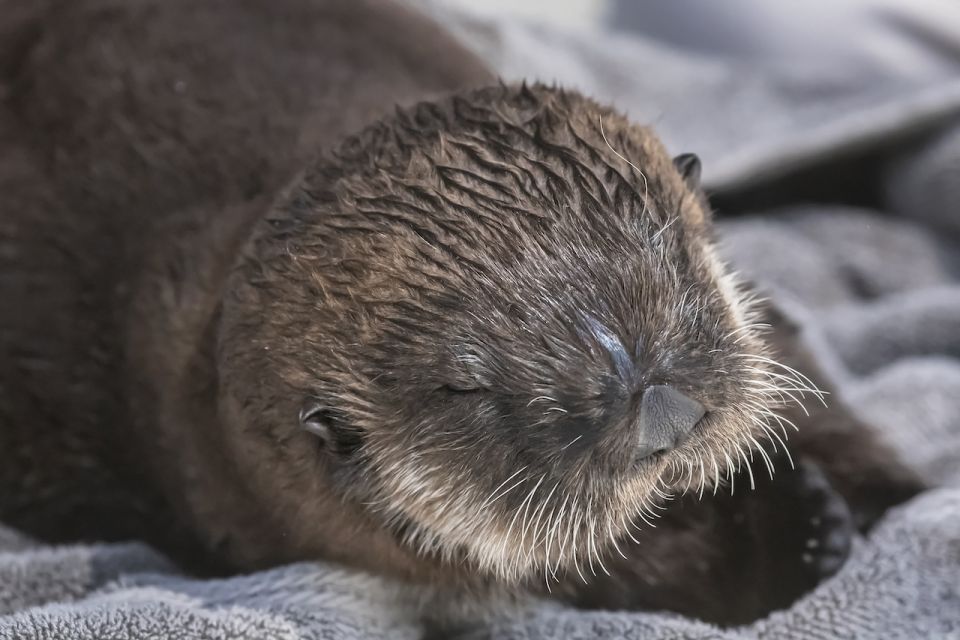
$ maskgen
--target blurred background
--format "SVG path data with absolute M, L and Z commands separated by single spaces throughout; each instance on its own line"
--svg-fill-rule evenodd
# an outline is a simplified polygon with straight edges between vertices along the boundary
M 772 2 L 760 0 L 675 0 L 668 2 L 656 0 L 530 0 L 522 2 L 499 0 L 476 2 L 469 0 L 437 0 L 441 4 L 488 17 L 519 19 L 566 29 L 605 30 L 636 33 L 678 46 L 708 53 L 744 57 L 759 56 L 835 63 L 838 55 L 845 60 L 866 60 L 876 56 L 898 66 L 923 64 L 924 53 L 890 32 L 898 22 L 908 21 L 944 44 L 958 46 L 953 29 L 960 14 L 957 3 L 947 0 L 824 0 Z
M 586 0 L 534 1 L 411 0 L 428 10 L 478 53 L 506 80 L 538 78 L 571 86 L 617 106 L 638 122 L 653 125 L 673 153 L 694 151 L 704 159 L 704 180 L 720 210 L 758 209 L 799 200 L 830 201 L 881 208 L 889 198 L 882 176 L 894 157 L 911 152 L 960 113 L 960 4 L 951 0 L 825 0 L 770 2 L 763 0 Z

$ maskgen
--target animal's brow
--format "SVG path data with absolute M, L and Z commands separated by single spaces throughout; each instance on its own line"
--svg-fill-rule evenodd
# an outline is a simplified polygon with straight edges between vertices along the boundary
M 600 321 L 588 314 L 583 314 L 583 319 L 593 338 L 608 352 L 618 376 L 626 383 L 632 378 L 634 364 L 621 339 Z

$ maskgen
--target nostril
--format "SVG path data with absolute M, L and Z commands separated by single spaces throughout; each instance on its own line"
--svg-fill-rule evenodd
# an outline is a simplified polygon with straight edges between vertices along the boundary
M 639 453 L 644 457 L 657 453 L 664 453 L 681 445 L 687 438 L 706 413 L 702 404 L 668 385 L 654 385 L 644 391 L 641 401 L 639 425 Z

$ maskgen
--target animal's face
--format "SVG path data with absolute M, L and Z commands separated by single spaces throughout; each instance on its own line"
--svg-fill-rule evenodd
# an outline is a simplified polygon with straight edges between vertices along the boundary
M 320 443 L 311 450 L 330 490 L 363 508 L 373 520 L 426 557 L 464 560 L 477 570 L 509 580 L 592 566 L 640 520 L 650 518 L 662 496 L 686 489 L 701 490 L 746 461 L 782 396 L 783 372 L 772 370 L 741 294 L 713 252 L 709 216 L 696 185 L 697 164 L 688 156 L 672 161 L 650 132 L 577 95 L 537 87 L 488 89 L 438 106 L 424 105 L 364 133 L 342 147 L 337 166 L 318 171 L 265 229 L 243 277 L 260 283 L 257 298 L 271 328 L 267 345 L 254 330 L 249 346 L 259 367 L 275 370 L 282 383 L 275 394 L 301 399 L 300 423 Z M 254 421 L 257 407 L 284 403 L 268 394 L 247 402 Z M 298 429 L 293 413 L 272 431 Z

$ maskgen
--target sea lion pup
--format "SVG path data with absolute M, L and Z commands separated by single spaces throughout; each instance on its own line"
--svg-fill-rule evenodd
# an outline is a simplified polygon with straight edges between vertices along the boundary
M 289 126 L 234 155 L 229 143 L 244 131 L 209 105 L 260 123 L 258 111 L 213 83 L 204 99 L 188 104 L 141 99 L 138 84 L 80 83 L 97 65 L 62 72 L 79 43 L 27 45 L 0 132 L 18 154 L 5 168 L 4 259 L 14 275 L 0 280 L 18 310 L 2 314 L 0 517 L 49 538 L 139 535 L 182 555 L 214 557 L 241 569 L 322 558 L 463 594 L 548 592 L 584 606 L 665 608 L 721 622 L 737 622 L 786 604 L 842 562 L 854 517 L 865 526 L 887 505 L 917 490 L 912 478 L 839 407 L 814 413 L 794 440 L 798 471 L 783 465 L 785 432 L 799 419 L 789 400 L 816 393 L 806 377 L 774 361 L 756 307 L 715 254 L 709 208 L 697 185 L 699 164 L 693 155 L 670 158 L 652 131 L 577 93 L 554 87 L 496 84 L 455 44 L 404 54 L 408 36 L 379 42 L 384 54 L 364 59 L 350 33 L 335 36 L 329 105 L 302 137 L 324 152 L 311 164 L 282 144 L 305 145 Z M 366 30 L 422 29 L 413 14 L 370 12 L 382 3 L 328 3 Z M 788 322 L 777 322 L 775 336 L 792 364 L 804 359 Z M 155 6 L 151 23 L 180 46 L 174 10 Z M 181 117 L 217 145 L 181 141 Z M 111 64 L 131 64 L 110 38 L 97 41 Z M 716 485 L 761 484 L 753 490 L 709 498 Z M 270 105 L 295 122 L 296 93 Z M 755 478 L 750 461 L 781 470 L 776 481 Z M 377 121 L 340 143 L 362 113 Z M 439 94 L 451 94 L 387 113 L 386 106 Z M 202 31 L 193 46 L 219 42 Z M 381 92 L 343 80 L 361 77 Z M 643 522 L 665 508 L 657 528 Z

